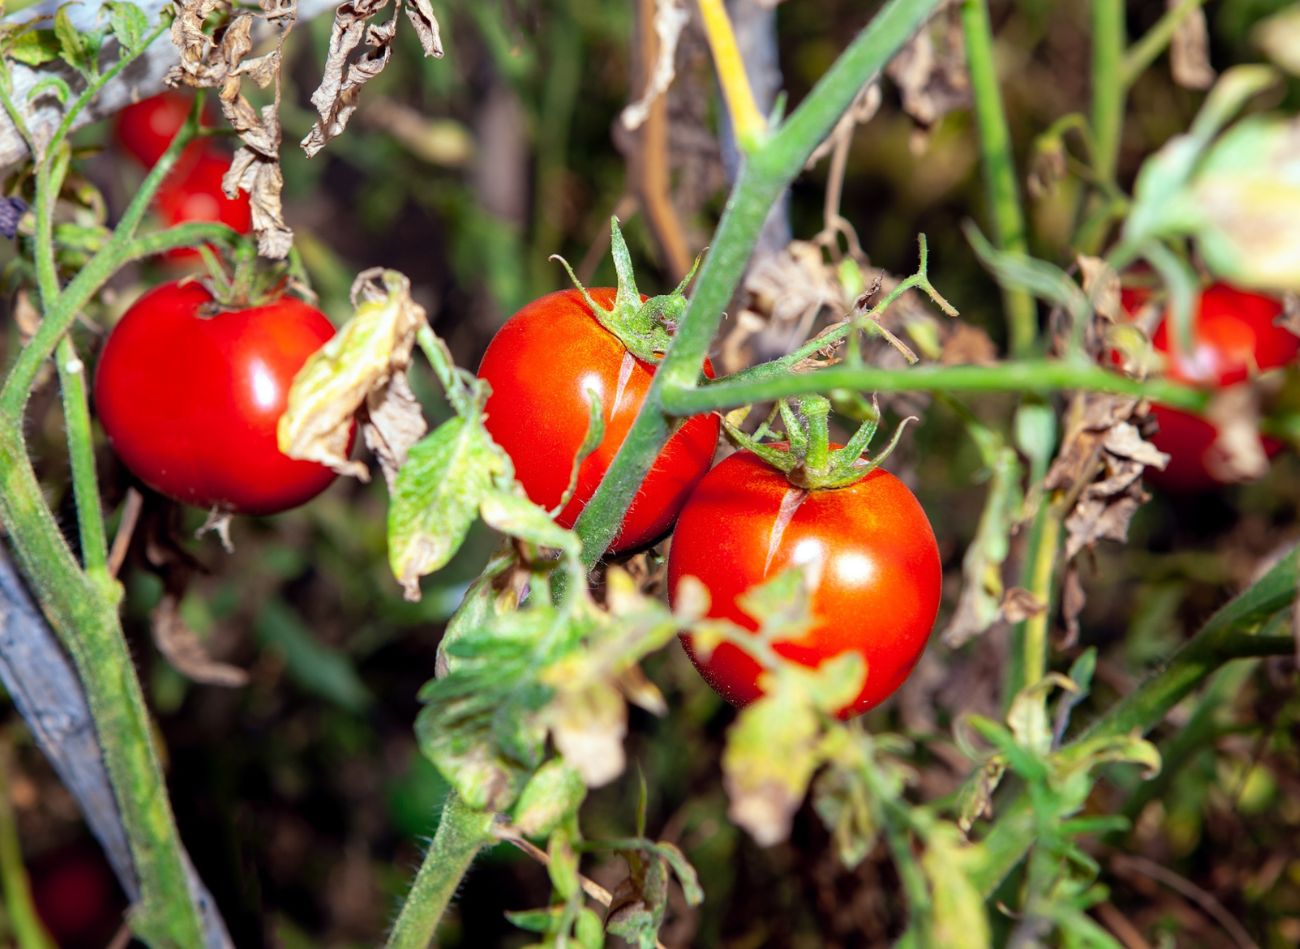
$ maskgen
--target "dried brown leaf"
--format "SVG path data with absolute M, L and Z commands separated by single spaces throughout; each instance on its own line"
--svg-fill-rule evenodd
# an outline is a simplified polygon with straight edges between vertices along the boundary
M 389 0 L 350 0 L 337 8 L 331 34 L 328 53 L 320 84 L 310 98 L 320 117 L 301 144 L 308 157 L 318 153 L 329 140 L 343 132 L 357 107 L 361 88 L 383 70 L 391 57 L 398 21 L 398 12 L 386 22 L 377 25 L 372 19 L 387 8 Z M 396 0 L 397 11 L 405 4 L 406 13 L 418 34 L 426 55 L 440 57 L 443 53 L 437 21 L 427 0 Z
M 408 18 L 416 32 L 426 57 L 441 58 L 444 54 L 440 33 L 439 25 L 428 0 L 405 0 L 403 6 Z
M 360 273 L 352 288 L 356 313 L 342 329 L 314 354 L 297 374 L 278 428 L 279 446 L 286 455 L 328 465 L 340 473 L 367 480 L 366 465 L 350 460 L 347 452 L 355 416 L 364 406 L 379 413 L 381 428 L 364 436 L 369 444 L 387 443 L 380 456 L 387 478 L 390 464 L 404 458 L 417 424 L 410 416 L 413 405 L 405 378 L 391 395 L 388 390 L 409 365 L 417 331 L 427 323 L 424 309 L 411 298 L 409 280 L 399 273 L 378 268 Z
M 1065 539 L 1062 608 L 1071 642 L 1078 631 L 1078 616 L 1084 605 L 1084 592 L 1078 573 L 1077 557 L 1103 540 L 1125 541 L 1132 516 L 1149 497 L 1142 485 L 1142 473 L 1146 467 L 1163 468 L 1169 459 L 1146 440 L 1142 431 L 1150 412 L 1146 403 L 1132 399 L 1095 393 L 1077 395 L 1068 414 L 1070 421 L 1057 457 L 1044 480 L 1044 488 L 1069 507 L 1064 516 Z
M 1120 300 L 1120 281 L 1118 273 L 1102 259 L 1085 255 L 1078 255 L 1077 261 L 1082 278 L 1082 286 L 1090 301 L 1097 315 L 1111 322 L 1121 322 L 1123 318 Z
M 928 129 L 950 111 L 968 106 L 970 99 L 970 89 L 960 35 L 951 19 L 939 23 L 932 29 L 922 30 L 894 56 L 886 68 L 886 75 L 899 87 L 904 111 L 922 127 Z M 942 31 L 936 43 L 936 31 Z
M 1259 434 L 1259 419 L 1260 415 L 1259 392 L 1249 384 L 1228 386 L 1214 394 L 1205 416 L 1216 428 L 1216 439 L 1212 449 L 1206 456 L 1206 467 L 1216 479 L 1226 482 L 1250 481 L 1263 477 L 1268 471 L 1268 460 Z
M 667 92 L 676 75 L 674 63 L 682 33 L 690 20 L 690 12 L 680 0 L 656 0 L 653 26 L 657 39 L 658 54 L 651 76 L 641 97 L 623 109 L 619 119 L 628 130 L 635 130 L 645 122 L 656 99 Z
M 1209 50 L 1209 34 L 1205 12 L 1201 7 L 1197 6 L 1181 18 L 1170 40 L 1170 63 L 1172 77 L 1179 86 L 1191 89 L 1208 89 L 1214 82 L 1217 74 L 1210 63 Z M 1172 8 L 1178 5 L 1178 0 L 1167 0 L 1167 6 Z
M 1019 587 L 1012 587 L 1007 590 L 1002 600 L 1001 611 L 1004 620 L 1011 623 L 1018 623 L 1043 613 L 1046 609 L 1046 605 L 1029 590 Z
M 419 404 L 411 390 L 406 371 L 397 371 L 392 376 L 387 385 L 372 391 L 366 396 L 366 420 L 362 430 L 366 445 L 377 458 L 391 493 L 397 472 L 406 459 L 410 447 L 427 433 L 428 427 Z
M 955 321 L 951 324 L 950 331 L 943 341 L 940 362 L 945 365 L 993 365 L 997 360 L 997 349 L 991 338 L 984 330 L 961 321 Z
M 247 684 L 249 677 L 245 670 L 213 659 L 196 633 L 184 623 L 180 615 L 178 598 L 170 593 L 165 595 L 151 614 L 153 639 L 162 654 L 175 669 L 195 682 L 228 687 L 239 687 Z
M 283 180 L 278 161 L 281 133 L 278 116 L 279 84 L 284 39 L 297 17 L 295 0 L 261 0 L 262 17 L 242 11 L 208 35 L 204 24 L 217 13 L 231 13 L 230 0 L 181 0 L 171 29 L 172 39 L 179 52 L 180 63 L 167 74 L 167 84 L 216 89 L 223 114 L 242 142 L 223 180 L 223 192 L 232 199 L 242 190 L 250 196 L 253 226 L 261 256 L 283 260 L 292 246 L 292 233 L 284 222 L 281 200 Z M 275 85 L 274 102 L 258 110 L 240 93 L 244 76 L 263 89 Z M 271 25 L 277 34 L 273 50 L 254 58 L 253 30 L 259 19 Z

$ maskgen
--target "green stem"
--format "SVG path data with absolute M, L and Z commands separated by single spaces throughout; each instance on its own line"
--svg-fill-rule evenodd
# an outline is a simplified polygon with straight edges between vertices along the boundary
M 73 488 L 76 503 L 83 564 L 86 572 L 94 581 L 110 588 L 114 583 L 107 570 L 107 546 L 102 509 L 96 474 L 94 447 L 85 381 L 86 368 L 78 356 L 70 336 L 65 335 L 59 344 L 56 356 L 71 469 Z
M 1179 25 L 1190 15 L 1204 4 L 1205 0 L 1183 0 L 1169 10 L 1125 53 L 1119 73 L 1119 81 L 1126 87 L 1131 87 L 1141 74 L 1170 43 Z
M 32 386 L 42 364 L 51 356 L 79 313 L 121 267 L 130 262 L 152 256 L 166 250 L 212 242 L 233 245 L 246 240 L 226 225 L 213 222 L 190 222 L 119 243 L 116 237 L 97 253 L 60 293 L 54 306 L 42 314 L 42 321 L 35 335 L 19 354 L 0 392 L 0 422 L 17 424 L 29 399 Z
M 993 41 L 986 0 L 962 0 L 961 15 L 975 116 L 979 132 L 985 184 L 995 243 L 1000 250 L 1018 254 L 1028 254 L 1028 244 L 1009 132 L 998 83 L 993 53 Z M 1003 286 L 1002 292 L 1008 327 L 1010 352 L 1022 358 L 1033 351 L 1037 334 L 1037 315 L 1034 299 L 1024 288 Z
M 1047 608 L 1024 621 L 1018 630 L 1023 664 L 1022 679 L 1017 690 L 1032 686 L 1042 679 L 1047 667 L 1049 618 L 1052 614 L 1052 583 L 1059 549 L 1062 526 L 1060 513 L 1045 500 L 1042 521 L 1035 523 L 1035 535 L 1031 543 L 1033 556 L 1028 569 L 1029 590 Z M 1008 699 L 1014 698 L 1014 692 Z
M 699 370 L 730 298 L 742 275 L 770 207 L 780 193 L 802 169 L 812 151 L 856 98 L 865 82 L 880 72 L 891 57 L 937 8 L 942 0 L 890 0 L 831 67 L 782 127 L 749 156 L 738 177 L 712 243 L 713 248 L 700 270 L 695 290 L 668 351 L 657 370 L 642 407 L 610 469 L 574 526 L 583 543 L 583 561 L 590 566 L 602 555 L 617 532 L 633 496 L 673 429 L 664 407 L 667 394 L 686 395 L 697 385 Z
M 838 389 L 884 392 L 916 391 L 1049 393 L 1077 389 L 1149 398 L 1160 403 L 1200 413 L 1209 405 L 1207 393 L 1164 379 L 1134 380 L 1091 362 L 1041 359 L 983 366 L 975 365 L 946 366 L 926 365 L 900 369 L 836 366 L 804 373 L 735 381 L 728 377 L 696 388 L 669 390 L 663 396 L 662 409 L 673 415 L 686 416 L 714 410 L 721 410 L 786 397 L 828 392 Z
M 481 849 L 493 842 L 492 829 L 495 817 L 492 813 L 472 809 L 453 793 L 446 802 L 436 835 L 419 869 L 386 945 L 390 949 L 424 949 L 432 942 L 436 929 L 449 902 L 472 861 Z
M 1094 171 L 1101 181 L 1114 181 L 1117 169 L 1124 113 L 1126 85 L 1121 78 L 1121 65 L 1125 44 L 1125 0 L 1091 0 L 1092 33 L 1092 133 L 1095 146 Z
M 1216 612 L 1193 638 L 1172 656 L 1167 666 L 1113 706 L 1065 750 L 1087 739 L 1149 732 L 1179 702 L 1225 662 L 1262 654 L 1294 654 L 1294 639 L 1287 636 L 1252 636 L 1247 632 L 1292 603 L 1296 595 L 1297 553 L 1294 549 L 1256 583 Z M 987 897 L 1026 855 L 1034 841 L 1035 819 L 1028 793 L 1022 791 L 1013 799 L 999 806 L 999 815 L 981 844 L 986 856 L 973 880 Z
M 29 879 L 23 862 L 15 819 L 10 798 L 9 763 L 11 749 L 9 735 L 0 736 L 0 885 L 3 889 L 5 911 L 18 949 L 56 949 L 56 944 L 44 928 L 33 903 Z
M 143 696 L 118 619 L 116 598 L 79 568 L 47 505 L 25 450 L 19 425 L 0 424 L 0 520 L 8 534 L 17 559 L 52 627 L 73 660 L 86 693 L 140 883 L 140 904 L 132 911 L 132 930 L 143 940 L 155 945 L 188 947 L 202 945 L 202 928 L 197 909 L 189 898 L 183 858 Z

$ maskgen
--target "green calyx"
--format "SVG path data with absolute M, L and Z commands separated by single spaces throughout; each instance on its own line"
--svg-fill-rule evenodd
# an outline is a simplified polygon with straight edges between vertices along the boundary
M 864 422 L 844 446 L 834 449 L 830 447 L 828 423 L 832 403 L 823 396 L 809 396 L 798 400 L 797 407 L 792 407 L 787 400 L 780 400 L 773 412 L 753 436 L 743 432 L 729 417 L 723 420 L 725 431 L 732 440 L 784 473 L 792 485 L 807 490 L 828 490 L 845 487 L 860 481 L 881 465 L 895 449 L 907 424 L 917 419 L 909 416 L 899 424 L 885 448 L 869 461 L 864 455 L 879 426 L 879 412 Z M 779 415 L 785 431 L 786 446 L 782 447 L 762 440 L 771 432 L 770 426 Z M 748 408 L 739 412 L 741 419 Z
M 668 348 L 677 325 L 687 306 L 685 289 L 692 279 L 700 263 L 699 257 L 680 284 L 670 293 L 642 300 L 636 285 L 629 251 L 621 231 L 617 217 L 611 217 L 611 250 L 617 274 L 616 296 L 612 307 L 604 308 L 595 301 L 564 258 L 554 254 L 551 258 L 560 262 L 599 323 L 614 336 L 637 358 L 652 364 L 658 363 Z

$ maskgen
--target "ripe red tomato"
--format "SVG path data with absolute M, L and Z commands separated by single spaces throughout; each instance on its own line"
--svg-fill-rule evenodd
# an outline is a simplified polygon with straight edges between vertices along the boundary
M 96 410 L 114 450 L 132 472 L 153 489 L 187 504 L 249 514 L 270 514 L 304 503 L 332 483 L 334 472 L 320 464 L 287 458 L 277 449 L 277 427 L 293 377 L 309 357 L 335 333 L 324 314 L 288 295 L 261 306 L 223 311 L 201 283 L 190 280 L 163 284 L 141 297 L 113 329 L 100 356 L 94 388 Z
M 1193 325 L 1194 348 L 1189 354 L 1179 350 L 1167 314 L 1152 336 L 1153 348 L 1167 356 L 1165 372 L 1169 379 L 1218 390 L 1244 381 L 1256 373 L 1294 363 L 1300 353 L 1300 338 L 1274 323 L 1283 310 L 1280 300 L 1215 283 L 1201 292 Z M 1217 431 L 1213 423 L 1193 414 L 1163 405 L 1152 406 L 1159 428 L 1151 442 L 1171 458 L 1165 470 L 1148 469 L 1149 479 L 1158 486 L 1179 491 L 1208 490 L 1225 483 L 1216 473 Z M 1124 290 L 1121 302 L 1134 315 L 1146 299 L 1144 290 Z M 1281 450 L 1281 443 L 1265 437 L 1264 448 L 1271 457 Z
M 127 106 L 118 113 L 115 126 L 115 136 L 121 146 L 148 169 L 156 164 L 186 120 L 192 105 L 192 97 L 176 92 L 165 92 Z
M 941 589 L 941 565 L 935 536 L 924 510 L 908 487 L 881 468 L 848 487 L 807 491 L 792 486 L 782 474 L 748 451 L 740 451 L 713 468 L 693 491 L 678 520 L 668 557 L 668 589 L 672 601 L 683 576 L 695 576 L 707 587 L 711 598 L 710 614 L 753 630 L 758 624 L 738 608 L 737 600 L 746 590 L 798 564 L 809 573 L 814 624 L 801 639 L 776 643 L 777 653 L 810 668 L 852 649 L 867 661 L 868 677 L 858 698 L 839 712 L 848 718 L 878 705 L 904 682 L 922 653 L 937 615 Z M 735 644 L 723 642 L 704 661 L 692 650 L 689 636 L 682 641 L 705 680 L 732 704 L 743 705 L 759 697 L 760 664 Z
M 242 234 L 250 233 L 252 222 L 249 195 L 241 191 L 236 199 L 227 198 L 222 188 L 222 179 L 231 166 L 231 159 L 214 151 L 202 150 L 182 160 L 159 188 L 155 199 L 160 216 L 168 226 L 186 222 L 207 221 L 223 223 Z M 199 257 L 198 250 L 186 247 L 169 250 L 162 255 L 171 260 L 187 260 Z
M 525 306 L 501 328 L 486 349 L 478 374 L 493 386 L 486 408 L 488 431 L 513 459 L 517 476 L 532 501 L 549 508 L 560 502 L 589 424 L 589 390 L 598 394 L 605 419 L 604 438 L 581 465 L 576 493 L 556 519 L 570 528 L 606 472 L 644 400 L 655 368 L 631 355 L 617 337 L 599 324 L 577 289 L 550 293 Z M 712 414 L 688 419 L 667 443 L 634 499 L 610 552 L 645 546 L 667 531 L 690 490 L 709 468 L 716 446 L 721 422 Z M 609 307 L 616 291 L 602 288 L 588 291 L 599 306 Z

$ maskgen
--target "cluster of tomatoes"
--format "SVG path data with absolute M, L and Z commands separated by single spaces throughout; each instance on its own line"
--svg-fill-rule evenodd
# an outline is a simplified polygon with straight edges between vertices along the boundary
M 241 191 L 235 199 L 228 198 L 222 188 L 223 177 L 232 165 L 230 157 L 209 141 L 197 141 L 188 146 L 156 194 L 156 206 L 163 223 L 169 226 L 181 223 L 207 221 L 224 223 L 240 233 L 248 234 L 251 229 L 251 210 L 249 196 Z M 121 147 L 147 169 L 157 163 L 187 119 L 191 106 L 190 98 L 179 93 L 167 92 L 128 106 L 119 113 L 114 134 Z M 181 261 L 197 258 L 197 251 L 182 247 L 165 253 L 169 259 Z
M 720 422 L 713 414 L 685 419 L 655 460 L 609 550 L 615 553 L 646 547 L 675 528 L 667 567 L 670 599 L 686 575 L 698 578 L 710 593 L 712 614 L 752 630 L 757 624 L 738 604 L 746 590 L 795 566 L 809 579 L 812 622 L 802 636 L 774 645 L 779 655 L 810 667 L 850 650 L 862 655 L 868 670 L 866 685 L 841 714 L 860 714 L 894 693 L 914 667 L 928 639 L 940 601 L 941 567 L 935 536 L 921 504 L 897 478 L 878 468 L 847 487 L 801 488 L 749 451 L 740 451 L 712 468 Z M 263 515 L 301 504 L 328 486 L 334 474 L 318 464 L 288 459 L 278 450 L 275 430 L 296 371 L 334 332 L 324 315 L 290 296 L 248 308 L 221 307 L 198 281 L 165 284 L 140 298 L 114 329 L 102 353 L 95 383 L 96 408 L 111 442 L 128 467 L 150 487 L 191 505 Z M 642 405 L 655 370 L 594 317 L 588 299 L 604 310 L 615 300 L 613 289 L 556 292 L 527 305 L 506 323 L 488 347 L 478 372 L 492 387 L 486 409 L 488 430 L 514 460 L 517 477 L 534 503 L 558 507 L 587 432 L 593 396 L 605 417 L 603 438 L 579 468 L 576 491 L 556 519 L 569 528 L 602 480 Z M 1174 379 L 1211 388 L 1237 384 L 1256 372 L 1292 363 L 1300 350 L 1300 340 L 1274 323 L 1282 307 L 1275 300 L 1213 285 L 1199 299 L 1193 354 L 1180 353 L 1164 320 L 1152 339 Z M 1155 445 L 1173 456 L 1162 483 L 1175 488 L 1202 488 L 1214 483 L 1215 429 L 1207 420 L 1159 406 Z M 762 694 L 762 667 L 744 650 L 726 641 L 705 656 L 686 648 L 708 682 L 733 703 L 745 704 Z M 1129 292 L 1125 304 L 1136 308 L 1142 298 Z

